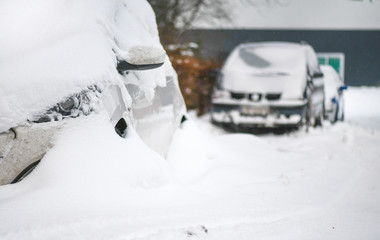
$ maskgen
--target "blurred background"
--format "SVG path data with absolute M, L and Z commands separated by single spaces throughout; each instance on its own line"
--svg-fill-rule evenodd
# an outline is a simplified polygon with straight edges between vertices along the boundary
M 246 0 L 149 0 L 156 14 L 161 40 L 178 74 L 180 87 L 189 110 L 195 110 L 199 116 L 209 112 L 212 91 L 217 74 L 231 50 L 240 43 L 264 41 L 281 41 L 298 42 L 305 41 L 313 47 L 317 53 L 322 53 L 319 58 L 320 64 L 331 64 L 343 76 L 346 84 L 350 86 L 380 86 L 380 1 L 374 0 Z M 323 57 L 326 53 L 335 56 L 331 59 Z

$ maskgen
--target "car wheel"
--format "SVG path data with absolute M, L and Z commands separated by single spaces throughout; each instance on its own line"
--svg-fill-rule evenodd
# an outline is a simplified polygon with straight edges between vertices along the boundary
M 323 114 L 318 114 L 320 115 L 316 118 L 315 119 L 314 127 L 318 127 L 318 126 L 322 127 L 322 123 L 323 119 L 322 121 L 323 117 Z
M 323 103 L 322 106 L 322 110 L 319 114 L 317 118 L 315 119 L 315 123 L 314 127 L 318 127 L 318 126 L 322 127 L 323 123 L 324 115 L 325 111 L 325 107 Z
M 306 118 L 306 132 L 308 132 L 308 131 L 311 126 L 314 127 L 316 126 L 316 123 L 317 121 L 316 117 L 313 113 L 313 107 L 311 99 L 309 99 L 307 107 Z
M 331 122 L 334 124 L 335 123 L 339 120 L 339 119 L 338 115 L 339 111 L 338 107 L 336 107 L 334 113 L 334 117 Z

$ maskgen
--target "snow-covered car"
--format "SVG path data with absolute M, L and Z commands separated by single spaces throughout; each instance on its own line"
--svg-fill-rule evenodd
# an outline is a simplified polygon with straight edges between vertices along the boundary
M 304 44 L 281 42 L 258 42 L 238 45 L 230 54 L 220 72 L 212 97 L 211 119 L 213 123 L 238 129 L 247 128 L 271 128 L 294 127 L 304 124 L 316 126 L 322 124 L 324 95 L 323 84 L 323 75 L 320 69 L 315 52 L 310 45 Z
M 2 33 L 0 63 L 0 185 L 12 183 L 19 181 L 34 168 L 54 144 L 54 136 L 69 123 L 92 114 L 102 114 L 113 124 L 116 134 L 123 138 L 128 138 L 128 129 L 133 127 L 144 142 L 160 155 L 165 157 L 174 132 L 179 125 L 186 111 L 184 103 L 178 84 L 177 76 L 159 40 L 157 28 L 153 11 L 147 2 L 127 0 L 69 2 L 61 0 L 44 3 L 45 8 L 39 8 L 37 0 L 26 4 L 25 8 L 19 9 L 20 1 L 12 1 L 2 2 L 0 8 L 0 29 Z
M 321 65 L 321 69 L 324 75 L 325 105 L 325 118 L 329 120 L 330 122 L 334 123 L 339 120 L 340 121 L 344 121 L 344 96 L 343 92 L 347 89 L 347 87 L 334 69 L 334 68 L 328 65 Z

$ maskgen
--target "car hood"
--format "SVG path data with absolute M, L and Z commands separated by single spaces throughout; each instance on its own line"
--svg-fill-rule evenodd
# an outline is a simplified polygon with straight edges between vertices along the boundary
M 282 99 L 295 99 L 302 98 L 304 90 L 306 86 L 306 74 L 301 74 L 297 75 L 293 74 L 289 74 L 281 72 L 264 72 L 260 73 L 254 72 L 230 71 L 222 71 L 222 87 L 229 91 L 235 92 L 250 93 L 254 92 L 263 93 L 281 93 Z
M 161 47 L 158 36 L 154 13 L 146 1 L 122 0 L 85 0 L 81 1 L 69 0 L 6 0 L 0 2 L 0 30 L 1 34 L 0 43 L 1 50 L 0 55 L 0 132 L 5 131 L 24 122 L 36 114 L 42 113 L 51 106 L 90 85 L 96 84 L 105 84 L 110 81 L 120 81 L 120 76 L 116 70 L 117 56 L 123 55 L 128 49 L 137 45 L 147 45 Z M 155 85 L 150 83 L 151 88 Z

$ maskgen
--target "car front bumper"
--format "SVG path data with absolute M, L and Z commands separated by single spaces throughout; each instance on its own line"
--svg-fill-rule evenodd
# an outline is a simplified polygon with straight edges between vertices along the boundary
M 271 128 L 286 127 L 297 126 L 302 123 L 303 120 L 306 113 L 307 102 L 302 100 L 295 101 L 281 102 L 273 103 L 255 104 L 251 103 L 221 102 L 212 102 L 212 111 L 211 115 L 213 123 L 220 124 L 238 126 L 242 127 Z

